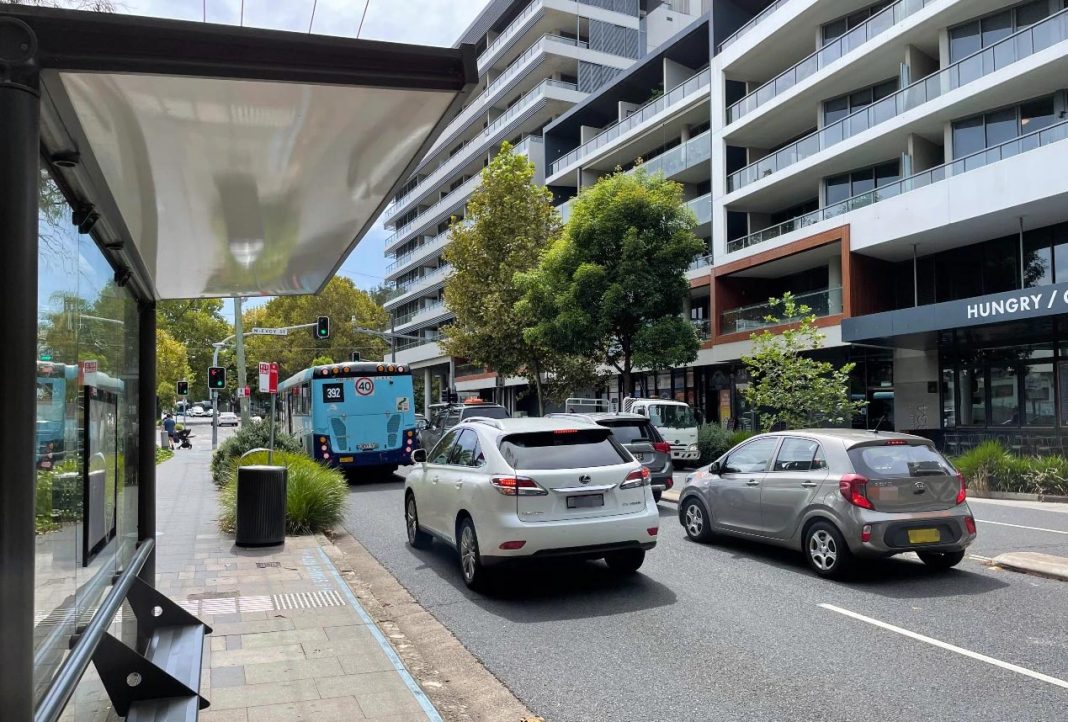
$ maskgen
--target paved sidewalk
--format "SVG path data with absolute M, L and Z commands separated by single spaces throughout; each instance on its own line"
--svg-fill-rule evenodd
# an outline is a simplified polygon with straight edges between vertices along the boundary
M 192 451 L 182 451 L 158 467 L 158 535 L 157 569 L 159 589 L 214 628 L 205 653 L 202 692 L 212 703 L 199 717 L 204 722 L 288 722 L 294 720 L 440 720 L 440 717 L 340 576 L 321 545 L 331 544 L 323 537 L 288 537 L 283 548 L 241 549 L 217 530 L 216 490 L 209 476 L 210 444 L 200 443 Z

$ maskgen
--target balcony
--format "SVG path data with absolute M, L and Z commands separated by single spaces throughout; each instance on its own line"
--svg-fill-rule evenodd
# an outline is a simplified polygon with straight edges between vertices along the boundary
M 688 268 L 688 272 L 692 272 L 707 268 L 713 265 L 713 256 L 710 252 L 700 256 L 691 263 Z
M 727 125 L 737 121 L 832 63 L 876 37 L 936 0 L 899 0 L 897 2 L 830 42 L 789 69 L 777 76 L 729 107 L 727 113 Z
M 623 120 L 612 125 L 593 138 L 552 163 L 549 175 L 553 176 L 593 154 L 613 141 L 647 121 L 677 106 L 699 91 L 707 91 L 710 86 L 711 71 L 707 69 L 694 75 L 665 94 L 647 103 Z
M 696 215 L 699 226 L 707 224 L 711 222 L 712 208 L 711 197 L 711 193 L 709 193 L 694 199 L 686 203 L 687 207 Z
M 1068 10 L 1063 10 L 1049 18 L 1016 33 L 890 95 L 747 166 L 728 177 L 728 193 L 733 192 L 797 163 L 817 153 L 983 77 L 1068 39 Z
M 418 247 L 396 258 L 386 269 L 387 275 L 400 275 L 406 268 L 424 260 L 441 251 L 449 243 L 449 231 L 445 231 Z
M 765 20 L 773 13 L 788 2 L 790 0 L 776 0 L 733 33 L 733 34 L 720 43 L 718 49 L 721 53 L 728 47 L 754 29 Z
M 441 335 L 438 331 L 433 333 L 416 339 L 403 338 L 405 339 L 398 339 L 396 346 L 396 352 L 402 352 L 420 346 L 428 344 L 436 343 L 441 340 Z
M 754 331 L 790 322 L 792 319 L 779 319 L 782 310 L 782 306 L 774 307 L 768 302 L 734 309 L 720 315 L 720 335 L 726 335 Z M 814 315 L 819 318 L 843 313 L 842 287 L 794 295 L 794 299 L 798 306 L 808 307 L 809 311 L 807 315 Z
M 643 162 L 642 167 L 651 174 L 663 172 L 665 177 L 670 178 L 702 162 L 708 162 L 711 157 L 711 131 L 707 131 L 661 154 Z
M 948 163 L 921 172 L 838 203 L 728 242 L 726 252 L 731 253 L 770 241 L 781 236 L 821 222 L 930 185 L 1026 152 L 1068 139 L 1068 121 L 1064 121 Z
M 398 208 L 404 207 L 410 199 L 417 198 L 448 178 L 471 159 L 473 154 L 472 147 L 479 147 L 487 145 L 493 136 L 503 131 L 507 125 L 532 107 L 537 102 L 544 99 L 551 89 L 574 93 L 577 97 L 579 92 L 575 84 L 551 79 L 547 79 L 523 96 L 477 136 L 468 141 L 452 155 L 444 160 L 420 182 L 395 202 Z M 576 103 L 581 97 L 566 98 Z
M 479 75 L 483 74 L 485 70 L 501 51 L 525 29 L 527 25 L 544 7 L 544 0 L 533 0 L 487 47 L 478 57 L 476 62 Z
M 409 301 L 421 292 L 425 292 L 444 282 L 452 270 L 452 266 L 447 263 L 430 272 L 401 284 L 397 288 L 400 293 L 395 297 L 387 301 L 384 306 L 389 310 Z
M 700 341 L 708 341 L 711 337 L 711 325 L 709 320 L 705 319 L 706 320 L 691 320 L 691 324 L 693 325 L 696 335 Z
M 417 310 L 406 313 L 395 318 L 395 326 L 399 328 L 404 325 L 429 321 L 445 314 L 445 305 L 443 300 L 438 300 Z

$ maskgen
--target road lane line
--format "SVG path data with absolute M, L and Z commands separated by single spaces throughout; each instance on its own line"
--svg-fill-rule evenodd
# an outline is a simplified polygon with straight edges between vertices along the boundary
M 991 524 L 1010 527 L 1032 530 L 1065 535 L 1068 535 L 1068 531 L 1056 530 L 1045 528 L 1034 527 L 1001 522 L 989 521 L 987 520 L 975 519 L 975 521 L 986 524 Z
M 985 562 L 992 561 L 992 558 L 990 557 L 980 555 L 970 554 L 969 558 Z
M 1068 689 L 1068 681 L 1063 680 L 1037 672 L 929 637 L 829 604 L 821 603 L 820 607 L 928 644 L 1011 671 L 1057 686 Z

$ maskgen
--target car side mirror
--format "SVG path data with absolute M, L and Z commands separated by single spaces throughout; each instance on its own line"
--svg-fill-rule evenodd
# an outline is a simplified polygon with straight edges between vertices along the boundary
M 708 473 L 718 475 L 722 472 L 722 465 L 720 461 L 715 461 L 710 464 Z
M 411 453 L 411 459 L 413 463 L 426 463 L 427 459 L 427 453 L 425 449 L 420 448 L 415 450 Z

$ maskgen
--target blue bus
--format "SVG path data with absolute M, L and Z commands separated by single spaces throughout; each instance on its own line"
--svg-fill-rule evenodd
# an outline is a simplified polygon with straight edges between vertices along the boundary
M 398 465 L 410 463 L 411 452 L 419 446 L 414 408 L 412 374 L 407 366 L 374 362 L 352 362 L 311 367 L 278 384 L 278 395 L 283 404 L 284 424 L 289 433 L 299 438 L 304 449 L 315 459 L 343 469 L 370 468 L 393 471 Z

